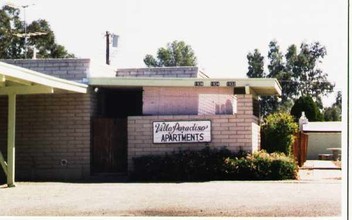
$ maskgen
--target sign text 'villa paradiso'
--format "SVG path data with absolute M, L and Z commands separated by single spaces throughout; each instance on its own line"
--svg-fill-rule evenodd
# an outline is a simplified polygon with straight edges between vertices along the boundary
M 188 143 L 211 142 L 211 121 L 207 120 L 202 121 L 167 121 L 153 122 L 153 143 Z

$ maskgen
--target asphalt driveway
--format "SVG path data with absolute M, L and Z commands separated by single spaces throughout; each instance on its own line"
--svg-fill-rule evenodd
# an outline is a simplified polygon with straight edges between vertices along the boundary
M 5 216 L 233 216 L 241 217 L 256 216 L 341 216 L 341 180 L 333 178 L 310 181 L 309 180 L 293 181 L 217 181 L 198 183 L 51 183 L 19 182 L 18 187 L 12 188 L 0 187 L 0 215 Z

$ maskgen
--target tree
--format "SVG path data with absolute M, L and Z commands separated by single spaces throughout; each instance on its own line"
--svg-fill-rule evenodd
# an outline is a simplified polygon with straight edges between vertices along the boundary
M 322 97 L 327 95 L 333 91 L 334 85 L 327 80 L 327 73 L 324 73 L 319 67 L 319 65 L 326 54 L 326 48 L 318 42 L 310 44 L 302 43 L 298 52 L 296 45 L 289 46 L 285 55 L 283 55 L 277 42 L 272 40 L 269 44 L 268 61 L 268 74 L 263 73 L 261 77 L 271 78 L 275 78 L 280 82 L 282 89 L 282 95 L 279 100 L 277 97 L 263 97 L 261 103 L 261 112 L 265 115 L 271 112 L 280 111 L 289 111 L 295 101 L 301 96 L 310 96 L 317 102 L 319 109 L 322 109 Z M 257 68 L 253 65 L 257 64 L 250 59 L 254 58 L 253 54 L 249 53 L 247 56 L 249 66 L 249 70 Z M 257 77 L 253 74 L 247 74 L 248 77 Z M 260 59 L 256 62 L 259 63 Z
M 285 62 L 284 57 L 276 40 L 269 43 L 269 48 L 268 57 L 270 62 L 268 65 L 269 74 L 268 75 L 269 78 L 275 78 L 279 81 L 282 88 L 282 94 L 280 98 L 279 103 L 277 103 L 278 109 L 282 110 L 287 111 L 292 107 L 293 103 L 293 98 L 297 93 L 297 89 L 296 91 L 297 86 L 294 82 L 294 77 L 287 69 L 289 65 L 289 62 Z
M 293 106 L 293 102 L 290 98 L 292 94 L 290 89 L 291 87 L 290 83 L 291 79 L 290 75 L 284 70 L 286 69 L 285 64 L 284 57 L 276 40 L 274 40 L 269 43 L 268 59 L 269 61 L 268 67 L 269 73 L 267 77 L 270 78 L 275 78 L 279 81 L 282 88 L 282 93 L 280 97 L 272 96 L 268 97 L 267 105 L 266 109 L 270 110 L 266 113 L 272 112 L 279 111 L 289 112 L 289 109 Z
M 328 108 L 324 108 L 324 114 L 323 112 L 324 118 L 324 120 L 327 121 L 341 121 L 341 109 L 334 107 L 326 107 Z
M 276 41 L 271 41 L 269 45 L 269 53 L 268 51 L 269 64 L 268 66 L 269 74 L 264 73 L 264 58 L 261 54 L 258 49 L 255 49 L 253 54 L 251 53 L 247 54 L 248 65 L 248 69 L 247 76 L 250 78 L 276 78 L 279 80 L 283 74 L 282 73 L 284 67 L 282 59 L 282 55 L 280 51 L 279 47 Z M 277 112 L 275 111 L 283 110 L 281 105 L 279 105 L 280 101 L 279 97 L 275 96 L 263 96 L 259 98 L 260 108 L 260 115 L 264 116 L 272 112 Z M 282 96 L 285 97 L 285 95 L 283 92 Z
M 0 11 L 0 58 L 4 59 L 9 58 L 19 58 L 22 51 L 24 47 L 24 40 L 13 36 L 17 31 L 15 30 L 24 30 L 23 24 L 19 18 L 19 10 L 13 8 L 8 6 L 4 6 Z
M 254 53 L 248 53 L 247 56 L 248 64 L 248 68 L 247 77 L 252 78 L 263 78 L 267 77 L 265 72 L 264 71 L 264 56 L 262 56 L 258 49 L 254 49 Z M 260 97 L 259 99 L 260 111 L 260 115 L 265 115 L 269 112 L 272 112 L 277 110 L 277 104 L 276 106 L 277 101 L 277 97 L 268 96 L 266 97 Z
M 314 101 L 310 96 L 302 96 L 297 100 L 296 100 L 292 108 L 291 109 L 291 115 L 293 115 L 294 116 L 296 121 L 298 121 L 301 116 L 303 111 L 305 112 L 305 114 L 309 121 L 323 121 L 323 116 L 319 109 L 317 105 Z
M 336 98 L 336 100 L 334 104 L 330 107 L 324 108 L 324 112 L 323 113 L 325 122 L 326 121 L 341 121 L 342 107 L 342 95 L 341 91 L 338 91 Z
M 275 152 L 282 152 L 286 154 L 286 155 L 290 155 L 291 151 L 291 146 L 294 141 L 294 135 L 298 130 L 298 125 L 294 122 L 294 118 L 290 114 L 281 112 L 271 114 L 267 115 L 261 128 L 262 136 L 261 134 L 262 139 L 261 141 L 263 149 L 270 153 Z
M 295 90 L 299 93 L 295 95 L 302 96 L 311 96 L 317 103 L 319 108 L 322 109 L 322 96 L 325 96 L 332 92 L 335 85 L 327 80 L 327 73 L 325 73 L 319 68 L 319 64 L 327 53 L 326 48 L 318 42 L 315 42 L 309 45 L 303 42 L 300 47 L 300 51 L 298 54 L 290 51 L 286 54 L 286 60 L 291 64 L 287 66 L 287 71 L 291 73 L 294 77 L 292 83 L 296 85 Z M 289 48 L 295 47 L 293 44 Z
M 338 107 L 341 109 L 342 109 L 342 92 L 340 91 L 338 91 L 337 94 L 335 101 L 336 102 L 332 105 Z
M 42 32 L 46 33 L 45 35 L 35 36 L 29 38 L 28 44 L 34 46 L 39 50 L 37 54 L 37 56 L 41 57 L 42 58 L 70 58 L 74 57 L 74 55 L 68 53 L 64 46 L 56 44 L 55 41 L 55 37 L 54 33 L 50 28 L 50 27 L 49 23 L 45 20 L 40 19 L 36 21 L 33 21 L 29 26 L 28 24 L 27 31 L 30 32 Z M 29 49 L 29 55 L 33 54 L 33 49 Z
M 247 57 L 248 63 L 248 69 L 247 76 L 250 78 L 262 78 L 266 77 L 265 73 L 264 72 L 264 56 L 262 56 L 258 49 L 255 49 L 253 55 L 252 53 L 248 53 Z
M 190 45 L 186 45 L 184 41 L 173 41 L 172 43 L 168 43 L 166 47 L 167 48 L 159 48 L 157 54 L 157 58 L 155 58 L 151 55 L 147 54 L 144 59 L 144 63 L 149 67 L 158 67 L 181 66 L 196 66 L 197 64 L 196 58 L 193 50 Z
M 0 59 L 19 59 L 32 56 L 34 47 L 39 50 L 36 57 L 43 58 L 70 58 L 75 56 L 68 53 L 64 46 L 60 45 L 55 42 L 55 36 L 53 32 L 50 27 L 49 23 L 45 20 L 41 19 L 34 21 L 28 25 L 21 21 L 19 16 L 20 12 L 19 9 L 10 7 L 5 5 L 0 11 Z M 31 36 L 27 39 L 27 43 L 25 43 L 25 38 L 21 36 L 25 33 L 25 24 L 27 33 L 46 33 L 43 35 L 37 35 Z

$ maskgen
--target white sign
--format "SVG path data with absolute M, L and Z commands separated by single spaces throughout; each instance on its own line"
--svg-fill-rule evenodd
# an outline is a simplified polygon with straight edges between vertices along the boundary
M 153 122 L 153 143 L 190 143 L 211 142 L 211 121 L 161 121 L 159 122 Z

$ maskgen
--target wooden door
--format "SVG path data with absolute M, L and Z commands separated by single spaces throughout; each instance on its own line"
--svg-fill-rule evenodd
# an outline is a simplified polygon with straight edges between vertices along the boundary
M 94 118 L 93 121 L 93 135 L 92 158 L 92 171 L 96 173 L 126 172 L 127 168 L 127 119 L 100 118 Z

